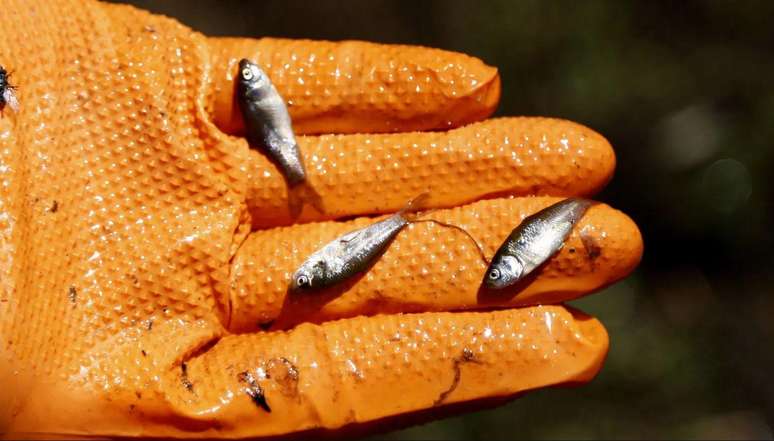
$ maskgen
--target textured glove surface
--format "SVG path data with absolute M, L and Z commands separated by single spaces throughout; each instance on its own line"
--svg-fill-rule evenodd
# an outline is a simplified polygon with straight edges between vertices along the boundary
M 609 344 L 603 325 L 588 316 L 555 304 L 587 294 L 626 276 L 638 263 L 643 247 L 637 226 L 621 212 L 600 203 L 588 212 L 563 248 L 524 290 L 490 295 L 479 290 L 486 266 L 469 236 L 429 222 L 410 225 L 370 270 L 335 292 L 298 297 L 286 295 L 287 277 L 309 253 L 342 233 L 374 221 L 360 216 L 393 212 L 422 191 L 430 190 L 431 217 L 466 228 L 490 257 L 520 219 L 568 195 L 592 196 L 611 178 L 616 160 L 608 142 L 592 130 L 567 121 L 542 118 L 505 118 L 475 122 L 492 114 L 500 94 L 497 70 L 465 55 L 418 47 L 281 40 L 208 39 L 171 20 L 128 7 L 81 1 L 7 1 L 0 10 L 0 63 L 12 72 L 20 103 L 18 114 L 6 108 L 0 118 L 0 349 L 0 429 L 13 435 L 66 435 L 216 437 L 278 435 L 318 428 L 333 429 L 474 399 L 509 396 L 535 388 L 590 380 L 600 368 Z M 321 195 L 324 214 L 306 207 L 298 220 L 289 218 L 287 186 L 273 163 L 245 143 L 232 89 L 236 63 L 243 56 L 261 63 L 289 105 L 312 187 Z

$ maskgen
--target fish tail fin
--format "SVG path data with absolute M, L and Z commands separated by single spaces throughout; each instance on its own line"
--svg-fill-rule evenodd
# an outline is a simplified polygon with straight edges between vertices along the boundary
M 573 209 L 572 212 L 572 223 L 574 224 L 578 222 L 585 214 L 587 210 L 591 207 L 599 204 L 599 202 L 583 198 L 575 197 L 573 198 L 568 198 L 566 203 L 572 204 Z
M 401 216 L 409 222 L 413 222 L 416 218 L 418 216 L 417 212 L 425 208 L 429 199 L 430 195 L 430 191 L 425 191 L 410 200 L 402 209 L 398 211 L 397 215 Z
M 290 215 L 293 220 L 297 220 L 300 215 L 304 205 L 307 204 L 320 214 L 325 214 L 325 209 L 322 200 L 322 198 L 316 190 L 306 181 L 303 181 L 290 187 L 288 191 L 288 204 Z

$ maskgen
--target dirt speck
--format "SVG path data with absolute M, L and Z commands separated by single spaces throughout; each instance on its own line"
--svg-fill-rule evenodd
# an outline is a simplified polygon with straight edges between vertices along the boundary
M 181 372 L 182 370 L 181 378 L 181 382 L 184 387 L 190 392 L 192 393 L 194 392 L 193 387 L 193 383 L 188 379 L 187 370 L 187 365 L 184 361 L 181 364 Z
M 136 288 L 140 286 L 139 280 L 136 275 L 127 273 L 126 276 L 128 278 L 131 280 L 133 286 Z
M 588 260 L 594 263 L 599 256 L 601 255 L 602 249 L 597 240 L 592 235 L 588 233 L 582 232 L 580 236 L 585 249 L 586 249 L 587 255 Z
M 465 363 L 479 363 L 475 359 L 475 355 L 473 351 L 468 348 L 463 348 L 462 354 L 458 357 L 454 359 L 452 367 L 454 373 L 454 377 L 452 383 L 449 388 L 442 392 L 432 405 L 437 406 L 443 404 L 451 393 L 458 387 L 461 379 L 461 365 Z
M 294 397 L 298 395 L 298 388 L 299 372 L 296 366 L 284 356 L 279 358 L 273 358 L 266 362 L 264 370 L 265 370 L 267 379 L 272 379 L 280 388 L 280 392 L 284 395 Z
M 68 290 L 68 298 L 71 303 L 75 304 L 77 301 L 77 291 L 75 287 L 74 286 L 70 286 Z

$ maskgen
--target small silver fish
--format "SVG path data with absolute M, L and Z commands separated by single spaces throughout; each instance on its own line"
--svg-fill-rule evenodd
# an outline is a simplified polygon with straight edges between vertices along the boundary
M 428 194 L 424 193 L 411 200 L 402 210 L 383 220 L 366 227 L 345 234 L 332 241 L 310 256 L 306 260 L 293 275 L 290 286 L 291 292 L 299 292 L 310 291 L 325 288 L 339 283 L 368 268 L 372 262 L 387 246 L 396 235 L 413 220 L 406 214 L 422 205 Z
M 521 224 L 514 229 L 495 254 L 486 273 L 485 283 L 489 288 L 500 289 L 513 285 L 522 279 L 546 261 L 562 248 L 573 227 L 586 211 L 594 202 L 589 200 L 577 198 L 569 198 L 552 205 L 524 219 Z
M 289 185 L 293 186 L 304 181 L 307 178 L 295 138 L 286 104 L 266 74 L 254 63 L 246 59 L 242 59 L 239 64 L 239 74 L 237 91 L 239 104 L 244 120 L 246 131 L 246 137 L 250 145 L 262 149 L 281 169 Z

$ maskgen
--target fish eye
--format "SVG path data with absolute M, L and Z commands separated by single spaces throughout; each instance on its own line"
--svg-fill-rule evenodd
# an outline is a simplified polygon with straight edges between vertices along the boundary
M 241 72 L 242 78 L 246 80 L 250 80 L 254 78 L 253 71 L 248 67 L 244 67 Z
M 302 287 L 306 287 L 310 286 L 310 281 L 308 276 L 304 275 L 300 275 L 297 279 L 296 282 L 297 286 Z
M 488 274 L 489 279 L 494 280 L 496 280 L 500 278 L 501 277 L 501 273 L 499 269 L 495 268 L 491 270 L 490 271 Z

